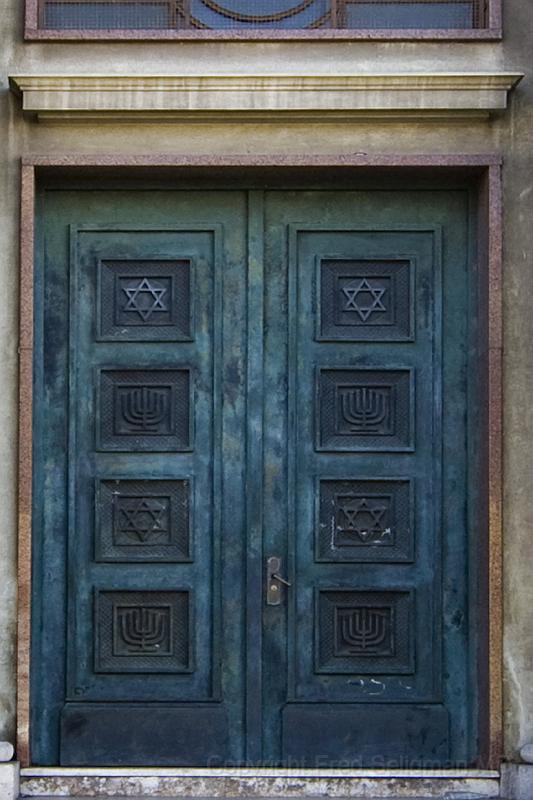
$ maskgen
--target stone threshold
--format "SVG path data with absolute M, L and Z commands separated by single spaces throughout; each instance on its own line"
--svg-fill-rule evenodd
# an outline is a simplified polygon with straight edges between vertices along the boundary
M 441 800 L 479 800 L 479 794 L 452 794 L 440 795 Z M 121 796 L 115 796 L 112 800 L 143 800 L 147 795 L 123 795 Z M 105 795 L 86 795 L 82 797 L 78 795 L 75 800 L 106 800 Z M 410 800 L 435 800 L 435 797 L 411 797 Z M 40 800 L 57 800 L 57 795 L 54 797 L 49 795 L 46 797 L 41 797 Z M 172 797 L 160 798 L 160 800 L 178 800 L 176 796 Z M 398 795 L 390 795 L 389 800 L 400 800 Z M 382 800 L 380 797 L 366 797 L 365 800 Z M 483 800 L 500 800 L 498 796 L 489 798 L 483 798 Z M 179 800 L 191 800 L 193 798 L 180 797 Z M 216 798 L 205 797 L 204 800 L 216 800 Z M 19 800 L 24 800 L 24 796 L 20 795 Z M 280 796 L 279 800 L 286 800 Z M 261 798 L 261 800 L 268 800 L 268 798 Z
M 486 800 L 499 796 L 499 773 L 495 771 L 454 770 L 313 770 L 225 768 L 219 769 L 76 768 L 28 768 L 21 771 L 21 797 L 52 797 L 131 798 L 136 797 L 185 798 L 189 800 L 226 797 L 263 799 L 273 797 L 286 799 L 308 797 L 359 798 L 390 798 L 410 798 L 416 800 L 423 798 L 445 798 L 449 800 Z
M 498 779 L 500 774 L 498 770 L 456 769 L 366 769 L 311 769 L 263 767 L 96 767 L 29 767 L 21 769 L 21 777 L 58 776 L 128 776 L 133 774 L 178 777 L 301 777 L 312 778 L 335 777 L 339 778 L 354 777 L 364 777 L 389 778 L 393 777 L 432 778 L 493 778 Z

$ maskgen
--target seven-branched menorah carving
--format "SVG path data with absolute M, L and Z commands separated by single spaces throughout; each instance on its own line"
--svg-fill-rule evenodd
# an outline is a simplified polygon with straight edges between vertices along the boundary
M 341 642 L 354 652 L 369 652 L 376 651 L 385 641 L 388 633 L 390 617 L 390 610 L 365 607 L 361 607 L 350 610 L 344 610 L 339 616 Z
M 343 419 L 351 426 L 352 431 L 356 432 L 360 431 L 371 432 L 378 430 L 380 425 L 387 420 L 389 411 L 389 400 L 385 390 L 363 387 L 356 387 L 341 393 L 341 411 Z
M 118 614 L 120 636 L 130 651 L 147 653 L 158 652 L 168 636 L 168 613 L 166 609 L 144 608 L 137 608 L 121 609 Z
M 131 389 L 120 396 L 121 406 L 121 411 L 123 418 L 134 431 L 158 432 L 158 426 L 166 419 L 168 412 L 168 395 L 163 391 L 145 386 Z

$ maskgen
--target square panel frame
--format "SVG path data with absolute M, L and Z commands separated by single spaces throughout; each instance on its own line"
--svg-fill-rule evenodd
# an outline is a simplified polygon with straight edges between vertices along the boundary
M 110 675 L 142 675 L 148 680 L 150 675 L 159 676 L 164 674 L 179 675 L 188 675 L 194 673 L 195 669 L 194 656 L 194 623 L 195 593 L 191 586 L 158 587 L 153 589 L 147 589 L 146 586 L 138 589 L 132 586 L 106 588 L 105 586 L 96 586 L 93 590 L 92 596 L 93 642 L 93 667 L 95 675 L 103 676 Z M 99 667 L 101 643 L 99 637 L 99 622 L 98 614 L 102 603 L 101 596 L 105 594 L 129 594 L 127 593 L 144 595 L 155 594 L 182 594 L 186 596 L 187 610 L 187 632 L 188 636 L 187 655 L 187 666 L 164 669 L 136 669 L 134 665 L 121 670 L 103 669 Z M 111 655 L 110 658 L 120 658 L 121 656 Z
M 194 417 L 194 379 L 195 371 L 190 365 L 164 365 L 156 367 L 140 366 L 132 368 L 114 364 L 97 367 L 94 370 L 95 412 L 94 416 L 95 428 L 95 448 L 97 452 L 136 453 L 165 452 L 186 453 L 194 451 L 194 434 L 195 430 Z M 188 441 L 187 446 L 161 447 L 147 447 L 133 449 L 125 444 L 109 447 L 103 445 L 101 432 L 102 416 L 101 410 L 102 398 L 101 382 L 103 374 L 111 372 L 146 372 L 150 373 L 173 372 L 180 372 L 188 374 Z M 169 437 L 173 434 L 154 434 L 152 439 Z M 123 434 L 114 434 L 117 438 Z M 143 438 L 141 433 L 138 438 Z
M 192 474 L 166 476 L 162 475 L 102 474 L 96 477 L 94 481 L 94 558 L 96 563 L 131 564 L 155 563 L 160 564 L 189 564 L 194 563 L 195 557 L 194 525 L 195 495 L 195 480 Z M 116 557 L 106 556 L 104 547 L 101 541 L 102 537 L 101 527 L 103 524 L 100 500 L 103 484 L 110 481 L 118 481 L 160 483 L 179 482 L 188 484 L 188 498 L 187 557 L 168 556 L 164 557 L 150 557 L 150 552 L 146 553 L 144 548 L 138 548 L 142 553 L 142 557 L 136 558 L 128 558 L 126 554 L 117 553 Z M 178 546 L 170 544 L 171 545 L 159 545 L 159 547 L 175 548 Z M 117 548 L 123 547 L 127 549 L 128 545 L 118 545 Z
M 315 369 L 314 417 L 315 423 L 315 439 L 314 450 L 319 453 L 359 453 L 414 452 L 416 440 L 416 376 L 414 367 L 385 364 L 379 364 L 375 366 L 349 364 L 344 366 L 331 366 L 320 364 Z M 406 444 L 397 443 L 386 446 L 372 446 L 368 444 L 345 446 L 326 446 L 321 443 L 321 404 L 322 386 L 321 377 L 323 372 L 347 372 L 350 371 L 361 373 L 367 372 L 372 373 L 380 372 L 387 373 L 408 373 L 409 399 L 408 421 L 409 436 Z M 376 434 L 377 438 L 381 434 Z
M 417 497 L 416 478 L 393 475 L 355 477 L 353 473 L 348 478 L 344 472 L 342 475 L 333 475 L 329 474 L 319 475 L 315 478 L 314 503 L 315 545 L 315 562 L 333 564 L 353 563 L 362 564 L 412 564 L 415 558 L 417 533 L 416 528 L 416 507 Z M 353 548 L 354 552 L 353 556 L 348 555 L 342 558 L 335 558 L 320 551 L 320 511 L 322 498 L 321 489 L 322 484 L 331 482 L 374 483 L 389 483 L 406 484 L 409 497 L 408 517 L 410 521 L 411 534 L 404 557 L 387 557 L 387 548 L 374 547 L 370 552 L 376 555 L 367 558 L 355 557 L 356 550 L 365 550 L 364 544 L 352 548 L 346 546 L 346 552 Z
M 349 258 L 344 255 L 319 255 L 316 260 L 314 295 L 316 307 L 315 341 L 320 342 L 334 342 L 340 344 L 354 342 L 365 343 L 369 345 L 376 343 L 387 342 L 400 344 L 415 341 L 416 322 L 415 299 L 415 293 L 417 270 L 417 257 L 413 254 L 402 253 L 389 256 L 380 254 L 373 258 L 369 255 L 362 258 Z M 377 336 L 373 338 L 356 336 L 338 337 L 322 334 L 322 270 L 323 262 L 332 261 L 360 264 L 381 262 L 409 262 L 409 306 L 408 310 L 409 332 L 406 336 L 397 337 Z M 374 329 L 369 324 L 365 329 Z
M 112 257 L 107 259 L 102 257 L 98 259 L 96 274 L 96 328 L 95 342 L 111 342 L 115 343 L 124 342 L 177 342 L 190 343 L 195 341 L 195 294 L 196 274 L 195 261 L 193 257 L 185 253 L 178 258 L 140 258 L 132 259 Z M 176 334 L 168 337 L 161 337 L 153 336 L 145 339 L 142 335 L 138 336 L 129 335 L 121 336 L 106 335 L 102 333 L 103 317 L 102 312 L 103 270 L 107 262 L 118 262 L 122 263 L 129 260 L 135 263 L 141 261 L 147 263 L 151 261 L 155 264 L 160 265 L 166 262 L 170 265 L 182 262 L 188 262 L 189 292 L 189 312 L 188 316 L 189 336 Z M 158 329 L 165 327 L 165 323 L 152 326 L 146 326 Z M 141 333 L 144 326 L 135 326 Z
M 314 675 L 358 675 L 375 676 L 386 675 L 391 676 L 412 675 L 416 674 L 416 629 L 413 623 L 416 618 L 417 593 L 415 588 L 395 585 L 380 589 L 375 587 L 338 585 L 334 586 L 318 585 L 314 591 L 314 646 L 313 651 Z M 329 594 L 340 594 L 344 593 L 356 595 L 382 595 L 387 594 L 407 597 L 407 621 L 408 653 L 407 658 L 408 662 L 404 666 L 379 668 L 372 666 L 371 660 L 374 656 L 358 656 L 362 658 L 368 658 L 369 668 L 352 669 L 348 663 L 344 668 L 334 664 L 329 666 L 321 664 L 321 632 L 320 628 L 321 598 Z

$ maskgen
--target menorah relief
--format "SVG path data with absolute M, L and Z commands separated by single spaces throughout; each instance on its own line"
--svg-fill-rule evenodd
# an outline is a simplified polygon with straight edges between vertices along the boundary
M 171 430 L 171 387 L 133 386 L 131 387 L 120 387 L 117 398 L 118 402 L 116 411 L 119 433 L 124 434 L 168 434 Z
M 170 627 L 170 609 L 163 607 L 116 607 L 116 621 L 117 629 L 115 633 L 115 640 L 116 644 L 115 655 L 162 655 L 169 654 L 171 650 Z
M 336 645 L 337 655 L 392 655 L 393 651 L 392 628 L 392 607 L 379 607 L 361 606 L 352 608 L 336 608 L 336 624 L 337 628 Z
M 386 387 L 381 388 L 362 386 L 355 386 L 351 387 L 339 387 L 337 402 L 338 426 L 338 433 L 385 434 L 390 432 L 391 424 L 391 405 L 390 388 Z
M 191 432 L 190 383 L 190 368 L 162 369 L 149 367 L 144 369 L 119 369 L 105 368 L 101 370 L 100 389 L 98 400 L 100 423 L 98 431 L 98 449 L 129 452 L 146 451 L 162 452 L 189 449 Z
M 115 590 L 97 590 L 95 600 L 95 673 L 176 673 L 189 669 L 190 649 L 189 590 Z
M 409 590 L 381 590 L 377 586 L 373 589 L 342 589 L 320 590 L 318 601 L 318 646 L 317 671 L 350 674 L 391 674 L 412 669 L 414 652 L 412 639 L 414 619 L 416 614 L 413 593 Z

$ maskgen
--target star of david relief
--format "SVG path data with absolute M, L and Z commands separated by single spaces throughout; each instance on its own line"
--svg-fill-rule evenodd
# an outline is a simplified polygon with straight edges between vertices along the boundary
M 380 286 L 374 285 L 365 277 L 346 286 L 342 287 L 342 293 L 344 297 L 344 304 L 342 308 L 343 312 L 356 312 L 362 322 L 365 323 L 369 320 L 371 316 L 377 312 L 386 312 L 387 309 L 382 300 L 386 290 Z
M 167 538 L 169 531 L 169 498 L 129 497 L 119 497 L 117 505 L 118 518 L 116 525 L 116 533 L 121 540 L 136 540 L 142 544 L 146 544 L 155 541 L 160 542 L 162 537 Z
M 155 314 L 159 312 L 168 312 L 169 308 L 164 299 L 168 289 L 144 277 L 135 286 L 123 287 L 123 291 L 127 297 L 127 301 L 122 310 L 125 312 L 134 312 L 138 314 L 145 323 Z
M 190 483 L 188 479 L 167 480 L 144 478 L 110 478 L 97 481 L 95 488 L 95 555 L 98 562 L 134 563 L 139 562 L 181 562 L 190 560 Z
M 364 543 L 374 542 L 378 541 L 383 542 L 391 538 L 391 532 L 390 527 L 386 527 L 386 514 L 389 510 L 389 505 L 381 500 L 370 500 L 365 497 L 342 496 L 337 498 L 337 529 L 342 532 L 355 535 Z
M 332 562 L 357 563 L 398 563 L 412 561 L 415 526 L 416 499 L 414 486 L 411 481 L 404 479 L 354 479 L 320 479 L 317 491 L 319 498 L 316 524 L 316 549 L 318 560 Z

